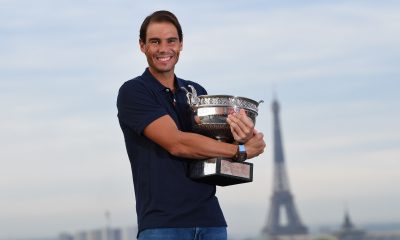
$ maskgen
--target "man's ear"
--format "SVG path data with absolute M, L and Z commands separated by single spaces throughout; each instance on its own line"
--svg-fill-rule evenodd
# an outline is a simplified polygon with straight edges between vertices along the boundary
M 180 41 L 180 51 L 184 50 L 183 49 L 183 41 L 184 40 Z
M 145 52 L 145 44 L 140 38 L 139 40 L 140 49 L 144 54 Z

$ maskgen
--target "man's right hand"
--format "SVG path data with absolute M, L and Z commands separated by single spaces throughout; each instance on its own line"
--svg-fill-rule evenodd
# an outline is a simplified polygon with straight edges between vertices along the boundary
M 266 145 L 263 138 L 265 138 L 264 137 L 263 133 L 259 132 L 254 129 L 254 134 L 252 138 L 251 138 L 244 144 L 246 149 L 247 157 L 249 159 L 253 158 L 263 153 L 266 146 Z

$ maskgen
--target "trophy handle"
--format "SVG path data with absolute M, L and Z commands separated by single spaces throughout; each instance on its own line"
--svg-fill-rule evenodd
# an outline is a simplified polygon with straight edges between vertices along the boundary
M 258 108 L 261 103 L 264 103 L 264 100 L 259 100 L 258 103 L 257 107 L 255 108 L 257 108 L 257 112 L 258 112 Z
M 190 92 L 184 87 L 182 87 L 180 88 L 186 92 L 187 102 L 192 109 L 194 110 L 198 105 L 200 101 L 200 99 L 197 95 L 197 91 L 196 90 L 192 85 L 188 85 L 188 86 L 191 90 L 191 92 Z

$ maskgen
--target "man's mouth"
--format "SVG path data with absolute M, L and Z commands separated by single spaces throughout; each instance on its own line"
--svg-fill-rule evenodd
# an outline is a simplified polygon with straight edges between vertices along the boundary
M 161 57 L 156 57 L 157 60 L 161 62 L 166 62 L 172 59 L 172 56 L 159 56 Z

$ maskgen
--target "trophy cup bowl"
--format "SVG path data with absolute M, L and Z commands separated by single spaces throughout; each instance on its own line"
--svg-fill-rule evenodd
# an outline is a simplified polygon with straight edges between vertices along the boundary
M 258 112 L 258 108 L 259 102 L 247 98 L 228 95 L 198 95 L 199 103 L 191 107 L 201 122 L 194 126 L 194 131 L 201 134 L 226 142 L 233 142 L 234 140 L 230 127 L 226 120 L 229 114 L 236 112 L 239 112 L 240 109 L 244 109 L 248 117 L 255 123 Z
M 189 92 L 187 89 L 183 88 L 187 93 L 188 104 L 198 117 L 199 121 L 193 127 L 194 132 L 210 137 L 222 142 L 232 143 L 234 138 L 231 132 L 230 127 L 226 120 L 229 114 L 240 111 L 240 109 L 244 109 L 247 115 L 255 124 L 258 113 L 258 106 L 262 101 L 258 102 L 248 98 L 229 95 L 203 95 L 197 96 L 196 90 L 190 84 L 189 86 L 193 92 Z M 197 160 L 190 164 L 190 170 L 189 174 L 192 179 L 198 181 L 221 186 L 225 186 L 242 183 L 251 182 L 253 178 L 253 164 L 245 162 L 235 162 L 229 158 L 217 157 L 204 160 Z

